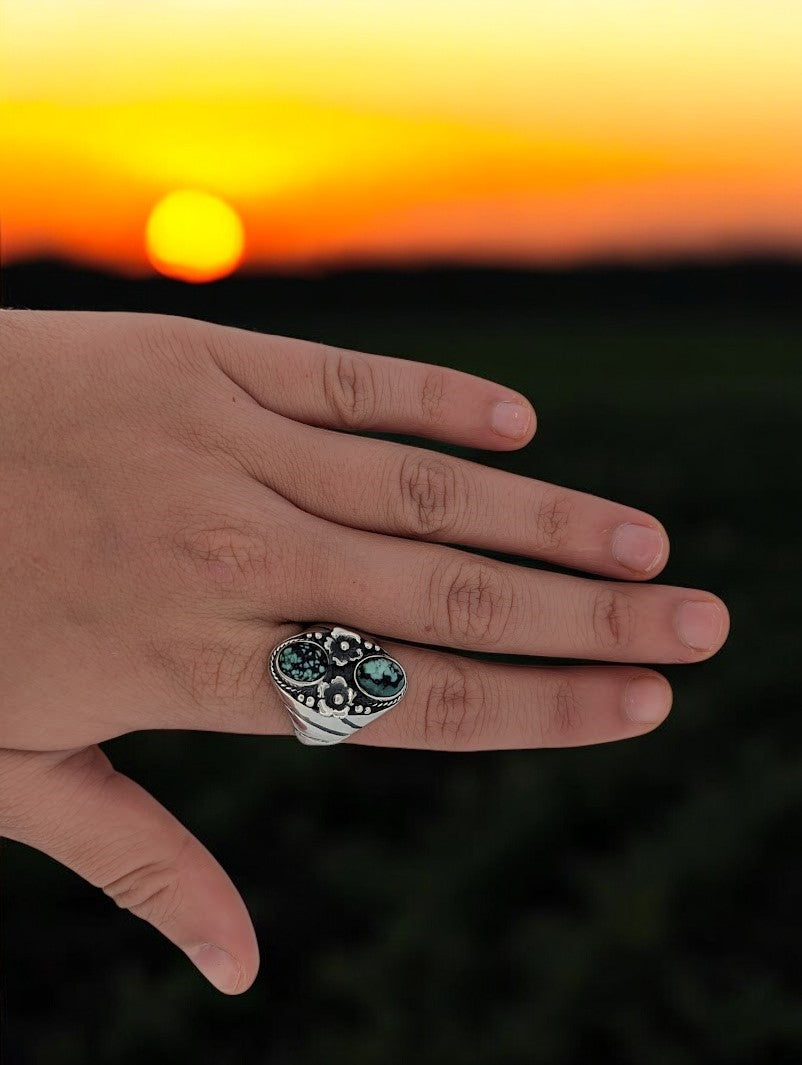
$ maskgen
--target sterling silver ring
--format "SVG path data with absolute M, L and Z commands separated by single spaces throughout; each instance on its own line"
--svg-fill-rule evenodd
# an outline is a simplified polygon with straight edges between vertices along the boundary
M 399 662 L 385 653 L 374 638 L 344 627 L 319 624 L 275 646 L 270 656 L 270 674 L 291 717 L 297 738 L 305 745 L 328 745 L 340 742 L 385 713 L 399 702 L 408 688 L 406 674 Z

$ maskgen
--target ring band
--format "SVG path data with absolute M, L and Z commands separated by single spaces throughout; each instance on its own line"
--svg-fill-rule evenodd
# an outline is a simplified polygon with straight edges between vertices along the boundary
M 291 717 L 298 740 L 305 745 L 329 745 L 339 743 L 382 715 L 398 703 L 406 692 L 407 682 L 405 671 L 399 662 L 385 653 L 374 638 L 344 627 L 318 624 L 277 645 L 270 654 L 270 671 L 272 679 Z

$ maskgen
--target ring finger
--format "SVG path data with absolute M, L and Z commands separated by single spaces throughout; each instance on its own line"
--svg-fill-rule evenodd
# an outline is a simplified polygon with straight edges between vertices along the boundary
M 637 666 L 611 665 L 542 666 L 499 663 L 382 639 L 382 649 L 401 663 L 407 675 L 408 689 L 400 703 L 375 721 L 357 731 L 348 741 L 377 746 L 462 750 L 562 747 L 596 744 L 637 736 L 657 726 L 669 713 L 672 698 L 669 683 L 657 672 Z M 192 670 L 194 701 L 180 712 L 181 699 L 171 701 L 158 727 L 194 728 L 263 735 L 293 733 L 293 723 L 282 696 L 274 686 L 266 663 L 274 646 L 304 629 L 300 623 L 277 627 L 253 621 L 239 628 L 235 646 L 230 645 L 231 630 L 226 633 L 212 671 L 203 670 L 204 685 L 198 686 L 198 670 Z M 206 711 L 199 719 L 198 702 Z
M 383 648 L 405 665 L 410 685 L 402 703 L 355 735 L 356 742 L 378 746 L 459 750 L 520 749 L 587 745 L 635 737 L 656 727 L 668 715 L 673 697 L 667 680 L 654 671 L 616 666 L 537 667 L 495 663 L 384 641 Z

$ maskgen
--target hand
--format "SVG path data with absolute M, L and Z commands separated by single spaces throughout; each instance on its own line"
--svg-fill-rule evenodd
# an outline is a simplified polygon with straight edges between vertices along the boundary
M 202 845 L 135 782 L 115 772 L 97 743 L 136 729 L 200 729 L 259 734 L 290 734 L 290 719 L 265 669 L 271 648 L 313 621 L 332 621 L 377 635 L 408 672 L 409 691 L 400 705 L 353 738 L 354 743 L 463 750 L 589 744 L 641 735 L 662 721 L 671 706 L 670 686 L 658 673 L 626 663 L 693 663 L 719 649 L 728 631 L 728 613 L 718 598 L 699 590 L 632 583 L 658 574 L 669 552 L 665 531 L 656 519 L 629 507 L 422 449 L 331 430 L 385 431 L 498 450 L 521 447 L 534 433 L 534 413 L 525 399 L 505 387 L 453 370 L 161 315 L 0 310 L 2 404 L 0 530 L 0 833 L 44 850 L 165 933 L 221 991 L 236 993 L 250 985 L 258 968 L 257 942 L 246 909 L 229 878 Z M 487 662 L 452 653 L 452 649 L 599 660 L 619 664 L 548 667 Z M 447 544 L 540 559 L 611 578 L 601 581 L 507 564 Z

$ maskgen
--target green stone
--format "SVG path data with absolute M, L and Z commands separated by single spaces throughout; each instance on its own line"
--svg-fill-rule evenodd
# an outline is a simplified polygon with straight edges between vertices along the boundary
M 355 680 L 358 686 L 366 693 L 376 698 L 383 699 L 392 698 L 401 691 L 405 683 L 405 675 L 399 664 L 392 659 L 384 656 L 374 656 L 363 659 L 357 666 L 355 672 Z
M 321 679 L 326 673 L 328 666 L 328 659 L 324 650 L 316 644 L 305 641 L 299 641 L 288 644 L 280 651 L 277 660 L 278 670 L 288 678 L 298 683 L 310 683 Z

